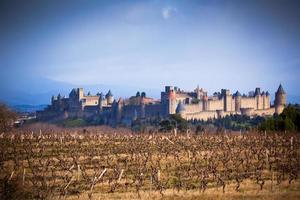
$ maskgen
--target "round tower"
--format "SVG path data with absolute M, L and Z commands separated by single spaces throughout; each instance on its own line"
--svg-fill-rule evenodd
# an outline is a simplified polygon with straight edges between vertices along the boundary
M 236 112 L 240 112 L 241 104 L 241 93 L 240 95 L 239 91 L 236 91 L 235 95 L 234 93 L 235 105 L 235 110 Z
M 113 94 L 112 94 L 111 90 L 109 90 L 105 97 L 107 101 L 107 104 L 112 104 L 114 100 Z
M 55 99 L 54 94 L 51 98 L 51 103 L 53 106 Z
M 120 97 L 117 103 L 117 121 L 120 122 L 122 118 L 122 113 L 123 103 L 123 99 Z
M 145 98 L 142 94 L 140 105 L 141 107 L 141 118 L 145 118 L 146 116 L 146 107 Z
M 102 92 L 99 94 L 99 99 L 98 103 L 99 107 L 99 111 L 102 112 L 104 103 L 104 99 L 105 101 L 104 96 Z
M 266 109 L 269 109 L 271 105 L 270 100 L 270 94 L 267 90 L 266 92 L 266 102 L 265 100 L 266 105 Z
M 167 102 L 168 102 L 168 114 L 175 114 L 176 112 L 176 106 L 177 108 L 176 99 L 176 94 L 175 89 L 174 91 L 173 89 L 169 91 Z
M 266 95 L 264 91 L 263 91 L 261 95 L 262 97 L 262 101 L 263 109 L 266 109 L 267 105 L 266 107 Z
M 256 88 L 255 90 L 255 94 L 253 95 L 255 95 L 256 103 L 256 110 L 259 110 L 263 108 L 263 100 L 261 95 L 260 88 Z
M 276 93 L 275 94 L 275 113 L 279 114 L 282 113 L 283 110 L 286 104 L 286 94 L 281 84 L 280 85 Z
M 208 96 L 206 95 L 205 96 L 204 95 L 202 99 L 203 103 L 203 111 L 208 111 Z
M 180 101 L 176 109 L 176 113 L 178 114 L 183 118 L 185 118 L 186 110 L 185 105 L 181 102 Z

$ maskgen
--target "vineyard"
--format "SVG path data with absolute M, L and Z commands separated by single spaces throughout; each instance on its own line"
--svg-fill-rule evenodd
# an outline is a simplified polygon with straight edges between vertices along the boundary
M 188 197 L 187 193 L 194 194 L 188 198 L 202 197 L 208 197 L 214 193 L 223 196 L 244 194 L 249 189 L 250 193 L 271 195 L 272 194 L 284 195 L 292 199 L 300 197 L 300 185 L 299 181 L 300 165 L 300 134 L 282 134 L 278 133 L 266 134 L 253 133 L 243 134 L 186 134 L 182 135 L 162 134 L 132 134 L 127 130 L 100 129 L 96 128 L 72 129 L 46 128 L 48 129 L 20 129 L 0 135 L 0 178 L 1 184 L 0 199 L 72 199 L 137 198 L 181 198 Z

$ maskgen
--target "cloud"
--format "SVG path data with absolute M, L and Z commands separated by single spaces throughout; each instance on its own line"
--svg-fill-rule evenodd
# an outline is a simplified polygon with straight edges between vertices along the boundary
M 166 20 L 173 16 L 177 11 L 177 9 L 172 7 L 166 7 L 164 8 L 163 8 L 161 13 L 163 18 Z

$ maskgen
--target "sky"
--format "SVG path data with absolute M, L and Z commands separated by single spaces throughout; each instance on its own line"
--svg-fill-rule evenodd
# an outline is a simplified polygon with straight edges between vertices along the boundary
M 2 92 L 0 99 L 17 98 L 25 95 L 60 91 L 62 87 L 101 85 L 102 89 L 108 90 L 112 85 L 121 88 L 143 88 L 144 90 L 161 91 L 165 85 L 176 85 L 185 90 L 192 90 L 198 85 L 204 88 L 211 94 L 224 88 L 245 93 L 258 87 L 273 94 L 281 83 L 286 91 L 290 102 L 300 102 L 300 36 L 300 1 L 284 0 L 222 0 L 172 1 L 168 0 L 130 1 L 123 0 L 119 1 L 67 0 L 0 0 L 0 88 Z

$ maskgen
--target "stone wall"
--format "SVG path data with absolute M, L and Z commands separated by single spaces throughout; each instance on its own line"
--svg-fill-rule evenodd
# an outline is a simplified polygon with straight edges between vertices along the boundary
M 185 113 L 189 113 L 200 112 L 202 111 L 202 105 L 204 104 L 200 103 L 198 104 L 186 104 L 185 107 Z
M 145 105 L 145 113 L 146 117 L 147 117 L 159 116 L 157 115 L 162 116 L 164 115 L 163 106 L 160 104 L 147 104 L 149 105 Z
M 218 117 L 216 111 L 203 111 L 201 112 L 187 113 L 182 116 L 184 118 L 187 120 L 191 120 L 196 119 L 206 120 L 216 118 Z
M 209 111 L 224 110 L 224 104 L 223 99 L 213 100 L 209 99 L 208 102 L 208 109 Z
M 256 99 L 255 97 L 242 97 L 241 100 L 241 108 L 251 108 L 256 109 L 257 106 Z

